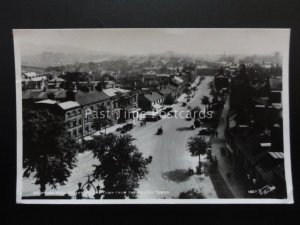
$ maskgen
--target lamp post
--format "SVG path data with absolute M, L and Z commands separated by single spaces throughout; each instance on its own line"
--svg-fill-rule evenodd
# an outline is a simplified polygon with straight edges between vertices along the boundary
M 78 188 L 75 193 L 76 193 L 76 199 L 82 199 L 83 197 L 83 193 L 85 190 L 90 191 L 91 187 L 93 189 L 95 194 L 94 193 L 94 198 L 97 199 L 101 199 L 102 193 L 100 193 L 101 188 L 100 185 L 94 186 L 93 181 L 91 181 L 90 177 L 88 174 L 88 179 L 83 185 L 80 181 L 78 184 Z

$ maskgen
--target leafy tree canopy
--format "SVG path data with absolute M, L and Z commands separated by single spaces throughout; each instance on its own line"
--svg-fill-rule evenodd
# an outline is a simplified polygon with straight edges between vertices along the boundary
M 54 189 L 57 184 L 64 185 L 68 178 L 71 174 L 71 170 L 76 166 L 76 156 L 79 149 L 79 145 L 67 135 L 63 119 L 51 113 L 47 110 L 39 110 L 37 111 L 25 111 L 23 117 L 23 155 L 24 159 L 23 163 L 24 169 L 24 176 L 28 178 L 32 172 L 34 174 L 35 184 L 40 184 L 41 194 L 43 194 L 48 183 Z
M 175 100 L 175 98 L 170 94 L 166 95 L 166 96 L 164 100 L 164 104 L 166 105 L 170 105 L 174 104 Z
M 92 149 L 95 158 L 99 160 L 99 165 L 94 165 L 95 169 L 93 174 L 96 179 L 101 179 L 103 180 L 105 196 L 107 198 L 122 199 L 126 197 L 132 198 L 136 198 L 136 189 L 139 185 L 139 180 L 145 177 L 148 172 L 147 165 L 151 162 L 151 158 L 145 158 L 135 145 L 131 144 L 134 139 L 131 135 L 118 135 L 110 133 L 110 134 L 99 136 L 94 139 L 90 144 L 90 149 Z

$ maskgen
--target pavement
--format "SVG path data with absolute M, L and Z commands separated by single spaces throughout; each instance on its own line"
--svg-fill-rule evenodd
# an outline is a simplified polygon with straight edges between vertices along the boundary
M 229 111 L 229 99 L 228 96 L 225 102 L 224 107 L 222 112 L 220 122 L 217 128 L 218 137 L 213 136 L 211 140 L 212 146 L 212 153 L 217 157 L 218 161 L 218 169 L 211 172 L 211 178 L 213 182 L 219 198 L 245 198 L 247 192 L 247 188 L 246 184 L 242 178 L 237 176 L 234 170 L 231 160 L 225 154 L 221 152 L 221 148 L 226 148 L 225 135 L 225 131 L 227 115 Z

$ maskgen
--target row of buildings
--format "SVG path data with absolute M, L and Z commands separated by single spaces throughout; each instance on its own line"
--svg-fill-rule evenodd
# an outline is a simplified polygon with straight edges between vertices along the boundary
M 171 95 L 175 99 L 181 95 L 187 83 L 181 78 L 175 75 L 170 75 L 163 77 L 166 79 L 155 79 L 158 84 L 155 88 L 151 88 L 139 89 L 132 86 L 126 89 L 108 77 L 99 90 L 97 81 L 70 81 L 68 87 L 62 85 L 68 81 L 58 77 L 50 79 L 44 74 L 39 74 L 32 72 L 27 72 L 22 74 L 22 87 L 32 86 L 29 88 L 23 88 L 22 98 L 23 100 L 23 110 L 27 110 L 48 109 L 55 113 L 59 116 L 63 117 L 66 124 L 66 128 L 68 133 L 72 138 L 79 139 L 86 137 L 97 132 L 93 126 L 93 116 L 86 112 L 95 112 L 99 114 L 104 108 L 107 112 L 107 115 L 113 124 L 131 119 L 134 123 L 138 118 L 138 111 L 151 111 L 163 109 L 164 104 L 164 100 L 167 95 Z M 141 77 L 139 81 L 144 85 L 145 80 Z
M 240 68 L 239 73 L 235 76 L 226 77 L 222 73 L 216 76 L 220 88 L 228 88 L 229 92 L 230 105 L 230 109 L 227 116 L 227 123 L 225 132 L 226 140 L 227 154 L 234 168 L 245 177 L 247 177 L 252 185 L 249 189 L 257 188 L 261 188 L 266 186 L 275 187 L 275 189 L 264 197 L 269 197 L 286 198 L 286 186 L 284 170 L 284 158 L 283 131 L 282 104 L 282 77 L 269 75 L 262 81 L 256 82 L 251 79 L 252 74 L 246 68 Z

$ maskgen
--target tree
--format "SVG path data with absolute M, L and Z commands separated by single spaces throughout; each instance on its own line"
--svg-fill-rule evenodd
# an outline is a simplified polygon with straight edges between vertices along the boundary
M 35 184 L 40 184 L 41 197 L 45 195 L 46 185 L 49 185 L 55 189 L 57 184 L 64 185 L 71 173 L 71 171 L 76 165 L 77 160 L 76 157 L 79 149 L 79 145 L 67 135 L 63 119 L 51 113 L 47 110 L 39 110 L 37 111 L 30 111 L 24 112 L 23 119 L 23 155 L 24 153 L 23 164 L 25 170 L 23 176 L 28 178 L 33 172 L 35 180 Z
M 205 198 L 202 193 L 197 190 L 193 188 L 194 189 L 189 190 L 185 192 L 182 192 L 180 193 L 178 198 L 181 199 L 203 199 Z
M 112 124 L 112 120 L 110 119 L 108 115 L 107 110 L 104 106 L 100 106 L 99 110 L 98 111 L 98 117 L 96 118 L 94 118 L 93 123 L 93 129 L 97 130 L 101 130 L 103 127 L 104 125 L 105 131 L 106 134 L 106 128 L 107 126 Z
M 198 156 L 199 158 L 199 169 L 201 166 L 201 161 L 200 156 L 205 154 L 207 149 L 209 146 L 207 142 L 205 141 L 204 137 L 203 137 L 197 135 L 190 137 L 188 140 L 187 147 L 188 145 L 188 150 L 191 154 L 193 156 Z
M 194 92 L 196 92 L 198 90 L 197 86 L 194 86 L 190 89 Z
M 210 103 L 210 100 L 208 96 L 203 96 L 201 100 L 201 103 L 206 106 L 206 110 L 207 109 Z
M 104 186 L 105 198 L 120 199 L 124 199 L 125 197 L 134 198 L 136 197 L 136 189 L 139 185 L 139 180 L 145 177 L 148 173 L 147 165 L 151 162 L 151 157 L 145 158 L 135 145 L 131 144 L 134 139 L 131 135 L 118 135 L 110 133 L 110 134 L 98 136 L 91 142 L 89 148 L 92 149 L 95 158 L 99 159 L 99 165 L 94 165 L 95 168 L 93 174 L 95 178 L 99 180 L 102 179 Z
M 101 82 L 98 82 L 95 88 L 96 90 L 101 92 L 103 90 L 105 83 L 103 81 L 99 81 Z
M 164 104 L 166 105 L 170 105 L 169 106 L 173 104 L 174 104 L 175 100 L 175 99 L 170 93 L 168 94 L 167 94 L 164 100 Z

